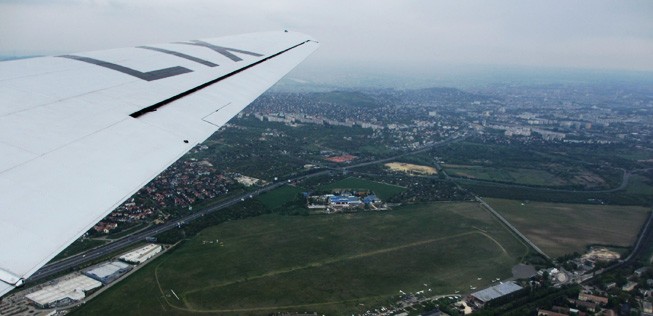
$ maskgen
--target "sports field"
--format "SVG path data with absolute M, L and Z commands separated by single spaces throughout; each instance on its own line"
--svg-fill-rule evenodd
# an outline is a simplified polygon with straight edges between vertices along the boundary
M 311 311 L 331 315 L 343 315 L 361 312 L 388 302 L 402 290 L 406 292 L 431 289 L 432 295 L 471 291 L 469 286 L 480 287 L 488 285 L 491 279 L 509 277 L 511 268 L 528 250 L 476 203 L 465 202 L 414 205 L 387 212 L 308 216 L 290 216 L 268 215 L 225 223 L 205 230 L 170 253 L 165 254 L 77 311 L 76 315 L 187 315 L 199 313 L 248 315 L 262 315 L 282 311 Z
M 640 229 L 648 214 L 649 208 L 634 206 L 626 206 L 530 202 L 524 203 L 514 200 L 486 198 L 486 202 L 499 212 L 519 230 L 546 253 L 554 258 L 577 251 L 583 253 L 588 245 L 607 245 L 625 247 L 631 246 L 635 241 Z

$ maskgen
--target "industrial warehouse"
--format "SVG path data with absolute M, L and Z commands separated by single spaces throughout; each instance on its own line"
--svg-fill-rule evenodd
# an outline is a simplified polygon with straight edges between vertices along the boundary
M 19 313 L 26 314 L 38 314 L 41 309 L 68 308 L 89 298 L 90 295 L 102 290 L 101 288 L 119 279 L 143 263 L 154 257 L 164 249 L 161 245 L 153 244 L 148 244 L 121 255 L 116 259 L 100 263 L 78 272 L 72 273 L 48 282 L 46 286 L 39 286 L 23 290 L 7 296 L 0 304 L 0 315 Z
M 154 244 L 148 244 L 148 245 L 125 254 L 121 255 L 119 259 L 129 263 L 135 264 L 139 264 L 144 262 L 151 258 L 157 254 L 162 251 L 162 246 Z
M 87 293 L 102 286 L 100 282 L 83 275 L 78 275 L 68 279 L 57 283 L 53 285 L 47 286 L 38 291 L 28 294 L 25 297 L 34 303 L 37 307 L 44 308 L 50 308 L 67 305 L 85 298 Z
M 513 293 L 522 289 L 522 287 L 518 285 L 513 282 L 504 282 L 482 290 L 472 293 L 471 296 L 476 304 L 477 303 L 481 306 L 494 299 Z
M 130 265 L 122 262 L 116 261 L 108 261 L 95 266 L 82 272 L 85 275 L 101 282 L 104 284 L 110 283 L 117 279 L 124 274 L 130 271 L 133 267 Z

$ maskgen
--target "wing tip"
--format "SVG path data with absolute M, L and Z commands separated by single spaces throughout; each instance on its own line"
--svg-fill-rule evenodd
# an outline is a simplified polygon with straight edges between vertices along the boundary
M 318 44 L 319 44 L 319 40 L 318 42 L 316 39 L 309 35 L 305 33 L 293 31 L 292 30 L 284 29 L 283 32 L 286 33 L 294 35 L 300 37 L 304 38 L 307 41 L 314 42 Z

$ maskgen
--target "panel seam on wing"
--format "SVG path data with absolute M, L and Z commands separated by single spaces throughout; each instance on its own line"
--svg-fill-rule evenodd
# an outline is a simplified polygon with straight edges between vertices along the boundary
M 41 154 L 33 153 L 20 147 L 11 146 L 27 152 L 36 155 L 36 156 L 23 162 L 17 164 L 7 169 L 0 171 L 0 176 L 5 173 L 22 166 L 27 164 L 33 161 L 46 156 L 52 153 L 60 150 L 88 137 L 89 137 L 127 120 L 129 117 L 118 120 L 111 124 L 98 129 L 92 132 L 81 137 L 75 139 L 51 150 Z M 1 143 L 5 144 L 4 142 Z
M 61 98 L 32 106 L 28 108 L 26 108 L 11 112 L 8 112 L 0 116 L 1 117 L 6 117 L 17 114 L 33 110 L 42 107 L 53 105 L 57 103 L 64 102 L 73 99 L 79 98 L 88 95 L 117 88 L 118 87 L 127 86 L 137 81 L 135 79 L 131 81 L 122 83 L 111 86 L 85 92 L 80 94 L 69 96 L 70 97 Z M 39 94 L 45 97 L 49 97 L 52 95 L 46 94 L 41 93 Z

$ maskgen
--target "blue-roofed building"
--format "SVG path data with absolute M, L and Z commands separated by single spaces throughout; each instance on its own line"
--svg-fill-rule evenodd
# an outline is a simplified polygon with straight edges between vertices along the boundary
M 332 204 L 344 204 L 348 203 L 348 199 L 346 197 L 340 196 L 331 196 L 333 197 L 329 197 L 329 203 Z
M 372 194 L 363 198 L 363 203 L 367 204 L 380 202 L 380 200 L 376 195 Z
M 358 197 L 352 196 L 333 196 L 329 197 L 329 204 L 332 205 L 348 206 L 352 205 L 359 205 L 363 203 Z
M 107 284 L 112 282 L 131 270 L 133 266 L 123 262 L 117 261 L 109 261 L 95 266 L 82 272 L 83 274 L 87 276 L 103 283 L 103 284 Z

